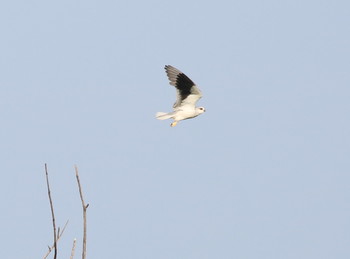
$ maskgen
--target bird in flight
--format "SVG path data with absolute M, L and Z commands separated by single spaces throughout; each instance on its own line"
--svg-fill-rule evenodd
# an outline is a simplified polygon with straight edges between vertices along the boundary
M 192 80 L 179 70 L 172 66 L 166 64 L 165 70 L 169 79 L 169 84 L 175 86 L 177 93 L 177 97 L 176 101 L 173 106 L 173 112 L 168 113 L 160 112 L 156 112 L 156 118 L 160 120 L 173 119 L 173 121 L 170 126 L 172 127 L 176 126 L 179 121 L 196 117 L 206 111 L 204 107 L 196 107 L 196 103 L 202 96 L 201 92 Z

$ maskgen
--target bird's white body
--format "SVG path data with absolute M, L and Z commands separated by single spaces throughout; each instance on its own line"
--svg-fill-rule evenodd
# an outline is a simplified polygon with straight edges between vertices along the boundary
M 194 110 L 192 106 L 190 109 L 179 109 L 173 112 L 167 113 L 162 112 L 158 112 L 156 115 L 156 118 L 160 120 L 170 119 L 170 118 L 174 120 L 175 121 L 179 121 L 196 117 L 205 111 L 200 109 L 201 108 L 195 107 Z
M 177 99 L 173 107 L 174 111 L 169 113 L 159 112 L 156 114 L 156 118 L 160 120 L 170 119 L 174 120 L 171 126 L 174 127 L 179 121 L 193 118 L 205 112 L 205 107 L 196 107 L 195 105 L 202 95 L 200 91 L 194 83 L 187 76 L 177 69 L 171 66 L 165 66 L 166 71 L 171 85 L 175 86 L 177 90 Z

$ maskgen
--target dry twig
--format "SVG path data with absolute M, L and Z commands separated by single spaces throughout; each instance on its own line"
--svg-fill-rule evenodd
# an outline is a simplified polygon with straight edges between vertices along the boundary
M 90 204 L 85 204 L 84 197 L 83 199 L 83 194 L 79 178 L 78 169 L 76 165 L 75 166 L 76 177 L 79 189 L 80 196 L 82 204 L 83 212 L 83 244 L 82 259 L 86 259 L 86 243 L 87 231 L 87 227 L 86 212 L 89 205 Z
M 47 165 L 45 162 L 45 165 L 46 181 L 47 185 L 48 193 L 50 205 L 52 217 L 53 228 L 54 232 L 54 246 L 53 244 L 54 252 L 54 259 L 58 258 L 57 257 L 57 243 L 56 226 L 54 212 L 53 203 L 52 201 L 50 188 L 49 184 L 48 173 Z
M 74 239 L 72 248 L 71 253 L 70 259 L 73 259 L 75 252 L 76 243 L 76 239 Z
M 61 232 L 57 234 L 56 244 L 57 242 L 58 244 L 58 242 L 62 236 L 68 224 L 69 220 L 67 220 Z M 54 250 L 54 244 L 50 247 L 51 246 L 47 247 L 50 249 L 48 251 L 43 258 L 44 259 L 46 259 L 51 252 L 53 248 Z

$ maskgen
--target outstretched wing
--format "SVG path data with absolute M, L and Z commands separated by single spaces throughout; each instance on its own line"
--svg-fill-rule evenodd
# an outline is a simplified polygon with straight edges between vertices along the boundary
M 189 78 L 183 73 L 179 70 L 169 65 L 165 65 L 165 69 L 168 77 L 170 81 L 170 85 L 176 86 L 175 87 L 177 91 L 177 99 L 173 107 L 174 108 L 180 107 L 181 106 L 188 105 L 195 106 L 197 101 L 202 97 L 202 95 L 200 91 L 193 81 Z

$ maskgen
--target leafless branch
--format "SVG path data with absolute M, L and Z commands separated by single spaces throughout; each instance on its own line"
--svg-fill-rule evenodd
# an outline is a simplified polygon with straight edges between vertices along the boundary
M 75 252 L 76 243 L 76 239 L 74 239 L 72 248 L 71 253 L 70 259 L 73 259 Z
M 52 217 L 52 221 L 54 233 L 54 246 L 53 244 L 54 250 L 54 259 L 58 258 L 57 257 L 57 243 L 56 226 L 54 212 L 53 202 L 52 201 L 50 188 L 49 184 L 48 173 L 47 165 L 45 162 L 45 165 L 46 181 L 47 185 L 48 193 L 50 205 Z
M 69 221 L 67 220 L 61 232 L 59 234 L 58 232 L 56 243 L 58 243 L 58 242 L 62 236 L 67 226 Z M 48 249 L 48 251 L 43 258 L 44 259 L 46 259 L 51 252 L 53 248 L 54 250 L 54 245 L 50 246 L 52 247 L 48 246 L 49 251 Z
M 57 232 L 56 242 L 57 244 L 57 239 L 59 235 L 60 237 L 60 227 L 58 227 Z
M 90 204 L 85 204 L 84 197 L 83 199 L 83 194 L 79 178 L 78 169 L 76 165 L 75 166 L 76 177 L 79 189 L 80 196 L 82 204 L 83 212 L 83 244 L 82 259 L 86 259 L 86 243 L 87 231 L 87 227 L 86 212 L 89 205 Z

